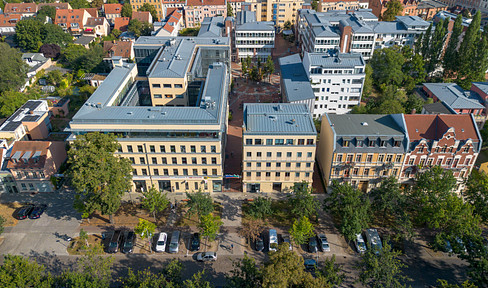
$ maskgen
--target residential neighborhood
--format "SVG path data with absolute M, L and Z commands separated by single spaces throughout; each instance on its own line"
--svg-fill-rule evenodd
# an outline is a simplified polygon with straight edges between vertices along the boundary
M 0 1 L 0 229 L 0 287 L 412 287 L 463 288 L 488 287 L 488 124 L 488 9 L 481 1 L 407 0 L 210 0 L 118 1 L 59 0 L 47 2 Z

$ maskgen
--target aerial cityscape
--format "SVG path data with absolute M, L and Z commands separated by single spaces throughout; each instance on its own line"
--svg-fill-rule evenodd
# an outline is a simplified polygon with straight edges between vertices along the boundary
M 488 287 L 488 25 L 488 3 L 484 1 L 436 0 L 0 0 L 0 287 L 133 287 L 210 288 L 367 287 L 382 288 L 413 287 L 460 288 Z

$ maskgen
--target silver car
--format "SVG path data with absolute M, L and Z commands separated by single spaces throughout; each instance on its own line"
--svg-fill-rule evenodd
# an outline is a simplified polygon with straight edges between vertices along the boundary
M 199 252 L 201 253 L 197 253 L 196 257 L 197 261 L 202 261 L 200 262 L 209 261 L 215 261 L 217 260 L 217 256 L 216 252 Z

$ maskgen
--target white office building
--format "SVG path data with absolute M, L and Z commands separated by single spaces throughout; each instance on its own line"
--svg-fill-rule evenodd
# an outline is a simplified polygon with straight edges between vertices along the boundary
M 365 61 L 361 54 L 357 53 L 340 53 L 336 51 L 327 53 L 311 53 L 305 52 L 303 60 L 303 65 L 311 84 L 315 99 L 313 113 L 313 118 L 320 118 L 324 113 L 343 114 L 348 113 L 355 106 L 360 105 L 362 91 L 365 77 Z
M 256 13 L 249 11 L 242 11 L 237 13 L 235 33 L 235 48 L 237 58 L 241 60 L 247 58 L 248 56 L 252 58 L 258 58 L 262 61 L 265 61 L 271 54 L 274 47 L 275 37 L 275 30 L 273 22 L 268 22 L 256 21 Z

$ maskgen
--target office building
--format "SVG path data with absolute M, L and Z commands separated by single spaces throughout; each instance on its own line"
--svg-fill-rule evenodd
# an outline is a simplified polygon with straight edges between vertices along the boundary
M 235 38 L 236 58 L 240 60 L 244 59 L 248 57 L 259 59 L 263 62 L 267 60 L 268 56 L 271 56 L 275 41 L 275 30 L 273 22 L 268 22 L 256 21 L 256 12 L 246 11 L 237 12 L 235 34 Z
M 256 17 L 258 21 L 263 21 L 267 22 L 271 21 L 275 23 L 276 26 L 283 28 L 284 24 L 289 20 L 291 24 L 295 24 L 297 15 L 299 10 L 301 9 L 305 2 L 302 0 L 249 0 L 241 4 L 241 11 L 251 11 L 256 13 Z

